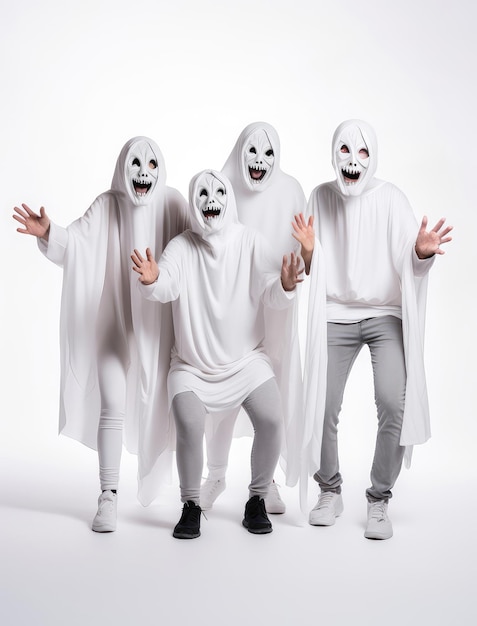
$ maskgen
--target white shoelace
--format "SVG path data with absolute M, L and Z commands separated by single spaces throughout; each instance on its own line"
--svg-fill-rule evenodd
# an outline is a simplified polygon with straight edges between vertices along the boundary
M 318 510 L 329 507 L 331 504 L 333 499 L 336 494 L 332 492 L 327 491 L 325 492 L 320 493 L 319 500 L 318 504 L 316 508 Z
M 387 503 L 383 501 L 381 502 L 376 502 L 371 505 L 370 510 L 370 517 L 378 521 L 386 521 L 387 517 Z

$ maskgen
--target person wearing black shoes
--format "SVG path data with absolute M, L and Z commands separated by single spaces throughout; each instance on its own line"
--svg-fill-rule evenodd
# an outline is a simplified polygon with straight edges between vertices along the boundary
M 184 503 L 181 517 L 174 529 L 173 534 L 174 537 L 180 539 L 191 539 L 199 537 L 201 533 L 200 530 L 200 522 L 201 510 L 200 506 L 191 500 Z
M 145 298 L 162 302 L 171 301 L 175 338 L 168 381 L 169 399 L 176 426 L 176 454 L 183 508 L 182 517 L 172 533 L 175 538 L 197 538 L 200 534 L 200 487 L 203 464 L 203 442 L 206 416 L 242 406 L 252 422 L 254 435 L 251 457 L 251 480 L 243 525 L 252 533 L 267 533 L 272 530 L 264 503 L 280 453 L 283 418 L 280 395 L 270 360 L 263 347 L 264 328 L 261 304 L 277 308 L 285 308 L 293 303 L 297 285 L 301 280 L 300 260 L 292 252 L 290 262 L 285 255 L 280 273 L 276 270 L 272 254 L 265 239 L 257 232 L 238 223 L 234 194 L 228 177 L 218 172 L 207 170 L 193 177 L 190 186 L 191 229 L 171 240 L 157 264 L 148 248 L 144 259 L 138 249 L 132 254 L 133 268 L 139 275 L 138 287 Z
M 245 508 L 244 517 L 242 524 L 250 533 L 257 534 L 266 534 L 272 532 L 272 525 L 268 517 L 264 499 L 257 496 L 252 496 L 246 504 Z

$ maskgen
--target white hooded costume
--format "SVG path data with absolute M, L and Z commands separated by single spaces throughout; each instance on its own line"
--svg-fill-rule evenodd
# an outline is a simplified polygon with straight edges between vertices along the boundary
M 295 292 L 285 292 L 266 242 L 260 235 L 238 222 L 235 200 L 231 185 L 226 176 L 212 170 L 203 172 L 193 178 L 190 185 L 191 229 L 178 236 L 169 243 L 159 261 L 159 276 L 155 284 L 149 285 L 138 284 L 143 296 L 149 299 L 172 303 L 175 340 L 168 382 L 170 404 L 176 394 L 190 390 L 197 395 L 210 414 L 239 406 L 251 391 L 274 376 L 270 361 L 263 347 L 263 322 L 259 314 L 262 300 L 270 306 L 281 308 L 288 307 L 294 300 Z M 202 198 L 200 205 L 196 198 Z
M 39 247 L 46 256 L 64 269 L 61 311 L 60 345 L 61 355 L 60 432 L 96 450 L 99 418 L 102 409 L 98 379 L 98 329 L 108 329 L 108 310 L 115 313 L 117 340 L 127 346 L 127 387 L 124 432 L 126 448 L 138 455 L 139 500 L 146 506 L 154 499 L 162 472 L 168 471 L 174 432 L 169 417 L 166 386 L 173 336 L 170 306 L 145 301 L 137 291 L 131 269 L 130 254 L 134 248 L 142 249 L 148 246 L 158 257 L 169 241 L 189 226 L 187 204 L 179 192 L 165 185 L 166 176 L 164 159 L 157 145 L 147 137 L 135 137 L 125 144 L 118 158 L 110 190 L 100 195 L 84 215 L 65 229 L 51 222 L 48 242 L 39 239 Z
M 380 316 L 391 315 L 402 319 L 404 351 L 407 377 L 404 414 L 400 442 L 400 446 L 406 446 L 406 464 L 410 464 L 412 445 L 423 443 L 430 437 L 429 412 L 424 367 L 423 352 L 427 274 L 435 258 L 419 260 L 414 248 L 418 231 L 418 225 L 408 200 L 396 186 L 374 178 L 377 162 L 377 145 L 374 132 L 366 123 L 359 120 L 348 120 L 338 127 L 333 137 L 332 158 L 338 180 L 317 186 L 310 196 L 308 214 L 314 216 L 316 239 L 312 257 L 305 369 L 306 429 L 304 441 L 304 471 L 312 475 L 320 466 L 321 446 L 326 389 L 326 322 L 351 323 Z M 343 154 L 342 145 L 348 146 L 348 153 Z M 345 177 L 354 181 L 351 185 L 345 183 Z
M 295 214 L 306 211 L 305 195 L 298 181 L 280 169 L 280 142 L 276 129 L 264 122 L 255 122 L 244 128 L 222 170 L 232 183 L 237 205 L 238 218 L 241 223 L 259 232 L 268 242 L 272 251 L 276 270 L 280 271 L 283 256 L 298 250 L 297 242 L 292 236 L 291 224 Z M 297 481 L 299 474 L 303 416 L 303 403 L 301 365 L 298 330 L 298 297 L 290 308 L 278 310 L 263 306 L 265 330 L 264 347 L 271 360 L 281 395 L 284 418 L 284 436 L 281 457 L 281 463 L 286 475 L 287 484 L 293 486 Z M 214 445 L 213 431 L 208 446 Z M 235 416 L 224 417 L 234 420 Z

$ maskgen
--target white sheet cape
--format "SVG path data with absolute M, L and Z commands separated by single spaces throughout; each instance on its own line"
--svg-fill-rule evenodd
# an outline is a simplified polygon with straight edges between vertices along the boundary
M 226 189 L 227 203 L 221 229 L 212 231 L 208 230 L 195 203 L 196 189 L 204 172 L 195 176 L 190 185 L 191 229 L 178 236 L 168 244 L 158 264 L 160 273 L 157 282 L 151 285 L 137 284 L 144 297 L 164 302 L 172 301 L 175 340 L 168 383 L 170 403 L 177 393 L 192 391 L 201 399 L 208 412 L 213 413 L 239 406 L 252 390 L 274 376 L 270 361 L 263 348 L 263 323 L 259 314 L 262 298 L 272 307 L 289 307 L 296 293 L 286 293 L 283 289 L 266 242 L 259 234 L 238 223 L 232 187 L 225 175 L 212 171 L 207 171 L 224 183 Z
M 256 122 L 246 126 L 240 134 L 222 170 L 232 183 L 237 205 L 238 218 L 241 223 L 261 233 L 271 246 L 277 271 L 280 270 L 283 255 L 299 251 L 296 240 L 292 236 L 292 222 L 296 214 L 306 211 L 306 200 L 301 186 L 297 180 L 280 169 L 281 148 L 277 132 L 269 123 Z M 285 473 L 287 485 L 294 486 L 298 480 L 300 469 L 303 416 L 303 395 L 301 362 L 298 331 L 299 314 L 297 297 L 292 306 L 282 311 L 264 307 L 265 335 L 264 347 L 271 359 L 281 394 L 284 417 L 284 437 L 280 462 Z M 260 131 L 265 133 L 274 152 L 273 168 L 268 178 L 261 183 L 251 183 L 244 160 L 244 154 L 251 136 Z M 235 432 L 242 433 L 239 427 Z
M 49 241 L 38 240 L 40 250 L 51 260 L 63 267 L 60 335 L 61 375 L 59 432 L 97 450 L 97 433 L 100 410 L 100 400 L 97 370 L 96 328 L 99 322 L 101 296 L 113 297 L 121 322 L 123 335 L 129 346 L 130 364 L 127 383 L 127 402 L 124 433 L 125 444 L 129 451 L 138 455 L 138 499 L 146 506 L 156 497 L 160 482 L 169 471 L 174 434 L 168 411 L 166 383 L 173 337 L 172 319 L 169 305 L 147 302 L 137 293 L 135 274 L 132 281 L 130 254 L 135 247 L 142 251 L 148 246 L 159 256 L 167 243 L 189 225 L 187 203 L 178 191 L 166 186 L 164 160 L 158 146 L 147 137 L 135 137 L 126 143 L 118 158 L 110 190 L 100 195 L 82 217 L 65 229 L 51 222 Z M 147 142 L 156 156 L 159 174 L 152 196 L 134 201 L 126 177 L 128 155 L 139 142 Z
M 306 410 L 304 444 L 304 470 L 311 476 L 320 466 L 321 445 L 326 389 L 326 325 L 330 312 L 334 319 L 342 304 L 348 322 L 384 314 L 388 307 L 390 313 L 402 317 L 404 349 L 407 375 L 405 407 L 400 444 L 406 447 L 406 466 L 410 465 L 413 445 L 424 443 L 430 436 L 430 423 L 423 355 L 427 274 L 435 259 L 419 260 L 414 249 L 418 226 L 413 212 L 405 195 L 392 184 L 372 178 L 359 196 L 344 196 L 336 181 L 318 186 L 311 195 L 307 212 L 315 217 L 316 238 L 310 274 L 310 289 L 304 381 Z M 355 306 L 358 318 L 352 319 Z

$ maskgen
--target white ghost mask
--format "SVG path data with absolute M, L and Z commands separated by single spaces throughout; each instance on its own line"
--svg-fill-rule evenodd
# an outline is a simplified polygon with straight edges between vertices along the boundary
M 373 176 L 377 165 L 377 147 L 373 130 L 364 122 L 357 120 L 350 120 L 341 124 L 335 132 L 333 139 L 332 160 L 340 189 L 344 195 L 357 196 L 362 193 Z
M 221 228 L 225 215 L 227 204 L 227 194 L 226 187 L 223 182 L 210 172 L 205 172 L 196 183 L 194 200 L 194 204 L 208 230 L 216 231 Z
M 152 198 L 158 178 L 160 158 L 154 152 L 151 146 L 147 141 L 143 140 L 132 145 L 126 158 L 125 165 L 126 188 L 134 204 L 139 205 L 148 204 Z
M 275 162 L 275 154 L 269 138 L 265 130 L 260 129 L 250 135 L 244 144 L 243 149 L 243 153 L 244 173 L 245 177 L 252 186 L 259 186 L 267 182 L 272 174 Z

